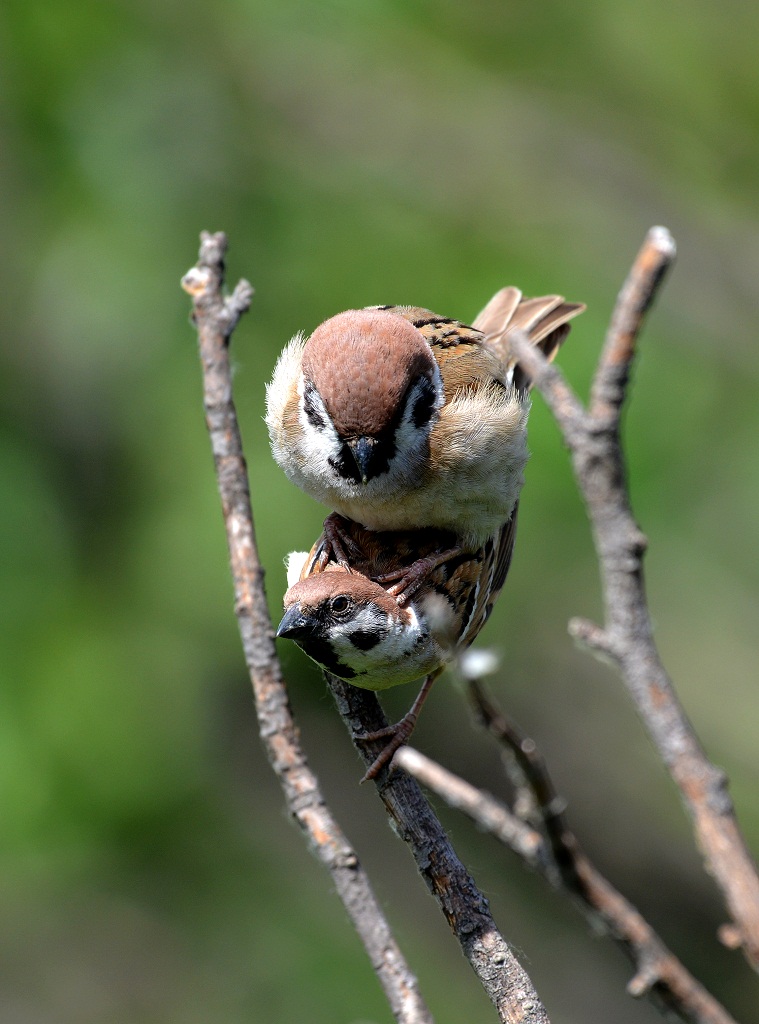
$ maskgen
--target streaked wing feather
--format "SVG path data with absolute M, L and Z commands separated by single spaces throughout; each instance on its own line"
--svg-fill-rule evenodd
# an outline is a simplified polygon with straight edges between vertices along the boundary
M 453 573 L 450 589 L 455 591 L 458 583 L 458 599 L 473 605 L 467 621 L 463 623 L 458 645 L 461 651 L 472 644 L 488 619 L 507 577 L 515 544 L 517 517 L 516 506 L 510 520 L 502 526 L 497 535 L 489 540 L 477 553 L 476 557 L 471 559 Z
M 495 568 L 491 585 L 491 602 L 494 603 L 505 583 L 511 563 L 516 537 L 518 509 L 519 503 L 516 503 L 510 519 L 501 528 L 498 535 Z

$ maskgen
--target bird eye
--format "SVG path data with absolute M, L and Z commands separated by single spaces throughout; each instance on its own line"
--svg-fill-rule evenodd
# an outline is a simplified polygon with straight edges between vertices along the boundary
M 344 595 L 336 595 L 330 602 L 330 609 L 332 613 L 339 617 L 345 616 L 350 611 L 351 605 L 350 599 Z

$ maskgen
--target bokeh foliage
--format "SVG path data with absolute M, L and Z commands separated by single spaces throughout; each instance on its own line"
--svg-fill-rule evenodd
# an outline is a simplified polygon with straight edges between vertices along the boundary
M 2 890 L 0 1015 L 7 1020 L 98 1022 L 387 1021 L 389 1013 L 324 875 L 283 817 L 279 793 L 259 749 L 235 627 L 223 536 L 202 414 L 194 341 L 178 279 L 194 260 L 200 228 L 229 232 L 231 276 L 249 276 L 258 294 L 234 341 L 236 384 L 272 609 L 278 612 L 285 552 L 312 543 L 324 512 L 289 486 L 270 459 L 262 419 L 264 386 L 284 341 L 340 309 L 373 303 L 411 302 L 468 320 L 503 283 L 588 301 L 561 359 L 576 388 L 586 389 L 613 299 L 646 228 L 663 222 L 675 233 L 681 257 L 644 334 L 626 429 L 635 509 L 652 542 L 646 568 L 660 646 L 710 756 L 729 771 L 738 808 L 755 851 L 759 846 L 756 667 L 759 590 L 756 303 L 759 140 L 759 9 L 755 5 L 611 0 L 603 5 L 391 0 L 316 3 L 222 0 L 221 4 L 7 0 L 2 9 L 0 202 L 4 222 L 0 434 L 0 788 Z M 597 576 L 587 529 L 556 430 L 537 398 L 531 428 L 532 453 L 513 574 L 485 638 L 504 652 L 496 693 L 543 747 L 580 838 L 683 958 L 739 1017 L 756 1013 L 758 986 L 742 963 L 712 942 L 723 912 L 691 844 L 688 824 L 616 678 L 569 645 L 566 618 L 599 612 Z M 440 1024 L 493 1018 L 369 791 L 355 786 L 361 772 L 315 672 L 295 650 L 282 650 L 307 749 L 376 883 Z M 627 966 L 539 883 L 460 820 L 446 813 L 456 843 L 490 898 L 506 935 L 519 946 L 556 1022 L 658 1019 L 623 994 Z M 497 756 L 475 732 L 460 729 L 461 694 L 442 682 L 419 727 L 418 745 L 489 788 L 499 788 Z M 404 691 L 387 702 L 399 711 L 411 696 Z

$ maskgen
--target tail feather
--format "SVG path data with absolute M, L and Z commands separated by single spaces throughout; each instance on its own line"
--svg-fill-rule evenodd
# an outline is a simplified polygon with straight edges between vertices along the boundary
M 513 286 L 509 286 L 502 289 L 494 295 L 472 323 L 472 327 L 480 331 L 487 336 L 499 334 L 508 325 L 522 300 L 522 291 Z
M 555 295 L 526 299 L 517 288 L 507 287 L 498 292 L 475 319 L 472 326 L 484 333 L 489 344 L 497 354 L 506 368 L 508 377 L 519 391 L 528 391 L 532 383 L 514 358 L 510 351 L 509 336 L 515 329 L 524 331 L 533 345 L 538 346 L 549 361 L 553 359 L 570 331 L 570 320 L 585 310 L 585 304 L 566 302 L 563 296 Z

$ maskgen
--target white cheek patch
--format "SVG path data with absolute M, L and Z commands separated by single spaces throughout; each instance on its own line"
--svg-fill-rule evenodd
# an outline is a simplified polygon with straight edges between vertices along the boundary
M 375 604 L 370 603 L 355 610 L 349 622 L 332 625 L 329 632 L 329 644 L 336 661 L 346 670 L 351 670 L 350 681 L 355 685 L 377 690 L 414 681 L 451 659 L 431 635 L 424 619 L 417 616 L 413 609 L 404 609 L 398 614 L 387 612 Z
M 335 623 L 332 629 L 333 641 L 342 654 L 365 659 L 368 652 L 359 649 L 351 638 L 352 634 L 359 633 L 378 636 L 378 643 L 368 650 L 370 656 L 383 641 L 386 636 L 392 629 L 391 617 L 372 604 L 357 608 L 350 621 Z
M 309 401 L 314 411 L 323 423 L 318 428 L 308 417 L 304 407 L 305 380 L 301 372 L 297 387 L 299 399 L 298 413 L 302 432 L 300 444 L 304 465 L 308 467 L 308 475 L 330 478 L 338 475 L 329 463 L 329 458 L 338 459 L 342 449 L 342 444 L 316 387 L 309 390 Z
M 392 623 L 389 616 L 371 604 L 356 610 L 349 622 L 334 624 L 331 638 L 332 646 L 341 661 L 350 667 L 359 675 L 372 674 L 385 664 L 388 635 L 392 629 Z M 362 642 L 357 642 L 359 636 L 364 638 Z M 376 642 L 370 642 L 376 638 Z
M 370 672 L 379 668 L 397 665 L 417 649 L 420 642 L 427 634 L 412 608 L 407 609 L 409 619 L 406 623 L 370 604 L 357 610 L 350 622 L 335 625 L 332 634 L 333 647 L 339 654 L 340 660 L 357 670 Z M 365 647 L 365 641 L 359 645 L 351 636 L 356 633 L 376 637 L 378 641 L 369 647 Z

